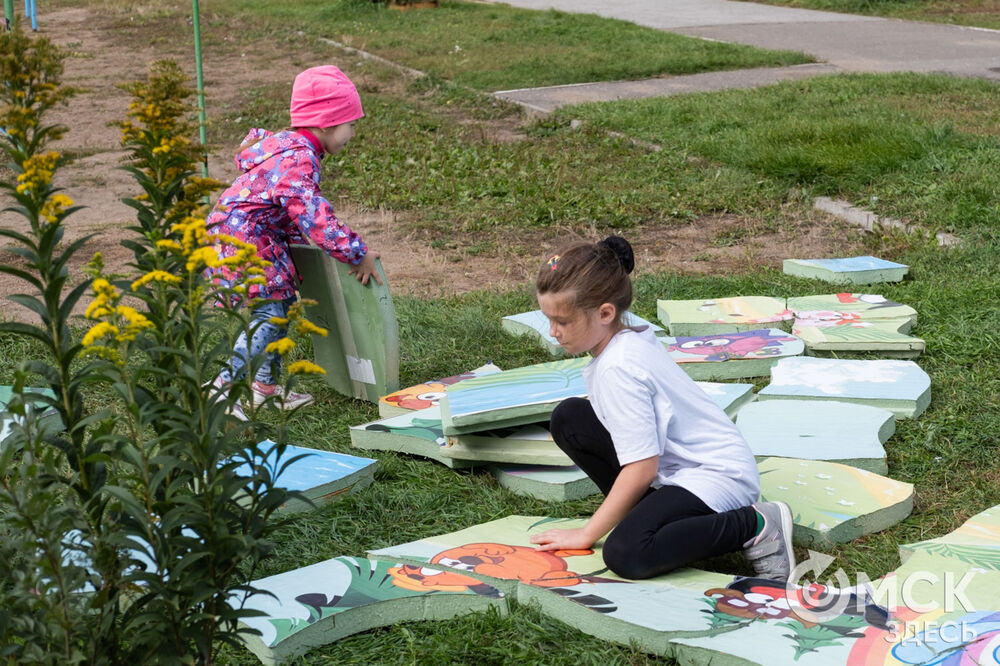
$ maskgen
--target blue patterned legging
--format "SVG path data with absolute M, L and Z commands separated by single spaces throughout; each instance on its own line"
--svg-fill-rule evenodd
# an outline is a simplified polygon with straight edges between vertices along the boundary
M 251 315 L 250 328 L 252 335 L 248 346 L 246 332 L 241 333 L 234 346 L 232 354 L 226 367 L 219 373 L 222 380 L 227 383 L 242 377 L 249 359 L 263 353 L 267 346 L 285 335 L 286 327 L 273 324 L 268 320 L 273 317 L 286 318 L 290 307 L 297 298 L 293 296 L 282 301 L 272 301 L 261 306 Z M 263 384 L 270 385 L 277 383 L 281 367 L 281 355 L 271 352 L 266 355 L 266 360 L 255 373 L 255 380 Z

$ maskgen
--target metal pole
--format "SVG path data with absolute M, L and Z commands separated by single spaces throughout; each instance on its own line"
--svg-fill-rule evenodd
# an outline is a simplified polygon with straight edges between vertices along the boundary
M 4 0 L 4 10 L 5 24 L 7 31 L 11 30 L 13 26 L 14 14 L 14 7 L 13 0 Z
M 195 49 L 197 91 L 199 114 L 199 137 L 202 148 L 202 171 L 203 177 L 208 178 L 208 159 L 206 129 L 207 124 L 205 106 L 200 31 L 199 8 L 198 0 L 193 0 L 193 22 Z

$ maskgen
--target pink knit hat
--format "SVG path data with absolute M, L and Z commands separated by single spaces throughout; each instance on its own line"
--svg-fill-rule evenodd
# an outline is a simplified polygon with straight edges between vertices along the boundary
M 292 127 L 311 127 L 326 128 L 354 121 L 364 116 L 360 98 L 355 86 L 339 68 L 331 65 L 310 68 L 300 73 L 294 80 L 290 107 L 291 123 Z

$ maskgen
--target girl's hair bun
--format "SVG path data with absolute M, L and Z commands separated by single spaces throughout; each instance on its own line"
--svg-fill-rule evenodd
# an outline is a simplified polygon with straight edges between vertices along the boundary
M 635 263 L 633 250 L 630 244 L 625 238 L 618 236 L 609 236 L 597 244 L 600 246 L 606 247 L 612 250 L 628 275 L 633 271 Z

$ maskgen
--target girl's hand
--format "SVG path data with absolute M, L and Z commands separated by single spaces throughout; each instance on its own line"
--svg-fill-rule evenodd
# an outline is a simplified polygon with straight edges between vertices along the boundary
M 586 533 L 584 527 L 575 529 L 552 529 L 530 537 L 530 542 L 538 545 L 537 550 L 543 551 L 564 550 L 588 550 L 596 540 L 592 538 Z
M 381 256 L 377 253 L 369 250 L 358 265 L 353 267 L 349 272 L 349 275 L 356 275 L 356 279 L 363 285 L 367 285 L 369 278 L 373 278 L 378 285 L 383 285 L 382 281 L 376 269 L 375 260 Z

